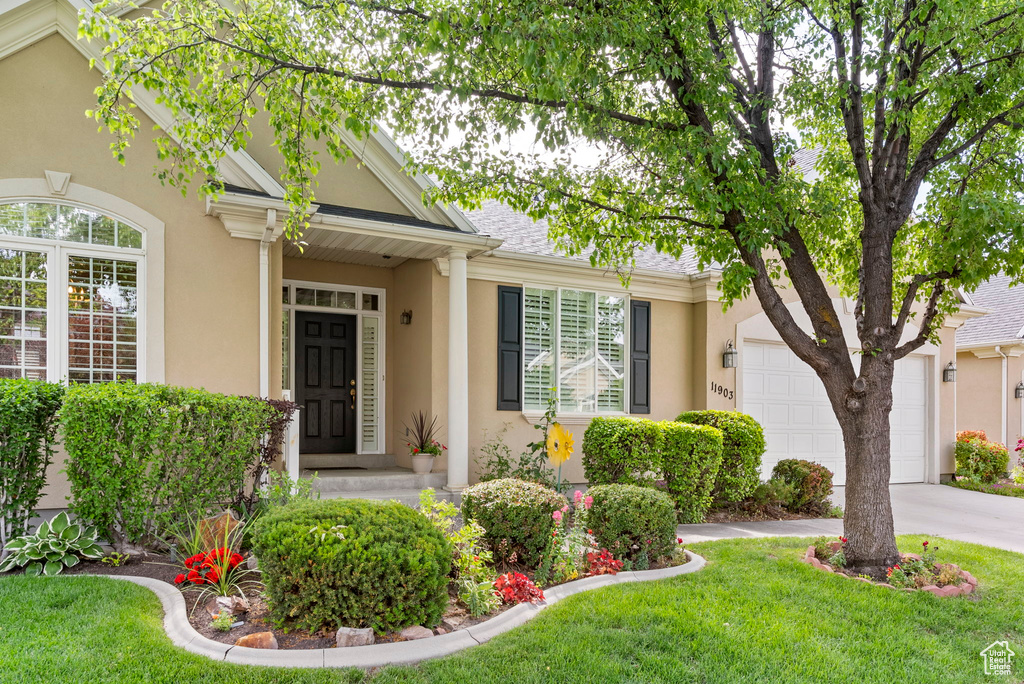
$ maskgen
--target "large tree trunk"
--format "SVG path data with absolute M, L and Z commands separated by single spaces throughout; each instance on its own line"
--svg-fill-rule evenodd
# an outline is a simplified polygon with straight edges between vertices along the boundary
M 896 545 L 889 487 L 891 464 L 890 415 L 892 405 L 893 361 L 865 355 L 860 378 L 864 383 L 864 392 L 837 391 L 840 387 L 830 387 L 830 394 L 843 433 L 846 459 L 846 505 L 844 519 L 847 567 L 854 572 L 868 574 L 877 578 L 884 577 L 887 568 L 899 562 L 900 556 Z

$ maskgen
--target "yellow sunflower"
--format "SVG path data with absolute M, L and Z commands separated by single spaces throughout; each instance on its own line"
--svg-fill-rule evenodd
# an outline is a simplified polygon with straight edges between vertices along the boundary
M 570 458 L 573 452 L 574 442 L 572 433 L 567 432 L 559 423 L 554 422 L 549 429 L 547 443 L 547 453 L 549 460 L 553 466 L 559 466 Z

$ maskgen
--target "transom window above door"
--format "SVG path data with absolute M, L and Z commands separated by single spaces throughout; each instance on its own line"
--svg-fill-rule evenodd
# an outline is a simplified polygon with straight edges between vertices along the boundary
M 0 203 L 0 378 L 35 378 L 84 383 L 116 381 L 139 382 L 145 330 L 139 323 L 143 301 L 144 233 L 136 228 L 95 211 L 76 206 L 35 202 Z

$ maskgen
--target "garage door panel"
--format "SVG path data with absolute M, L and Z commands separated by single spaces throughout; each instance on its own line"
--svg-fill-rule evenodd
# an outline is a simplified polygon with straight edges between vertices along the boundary
M 761 476 L 767 478 L 776 462 L 784 458 L 801 458 L 818 462 L 833 471 L 835 484 L 845 484 L 845 459 L 842 435 L 823 386 L 812 370 L 795 356 L 784 344 L 751 342 L 743 345 L 743 404 L 745 411 L 764 425 L 767 444 Z M 891 414 L 892 432 L 892 482 L 921 482 L 925 476 L 927 396 L 926 363 L 924 357 L 910 356 L 897 362 L 894 383 L 894 408 Z

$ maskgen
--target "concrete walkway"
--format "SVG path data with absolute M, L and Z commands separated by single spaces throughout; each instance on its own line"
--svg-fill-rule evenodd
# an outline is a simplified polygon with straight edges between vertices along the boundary
M 1024 499 L 973 492 L 942 485 L 907 484 L 890 486 L 896 534 L 924 534 L 981 544 L 1024 553 Z M 679 525 L 677 533 L 687 543 L 727 538 L 748 537 L 840 535 L 843 529 L 842 520 L 834 519 Z M 844 488 L 838 487 L 833 497 L 833 502 L 844 507 Z

